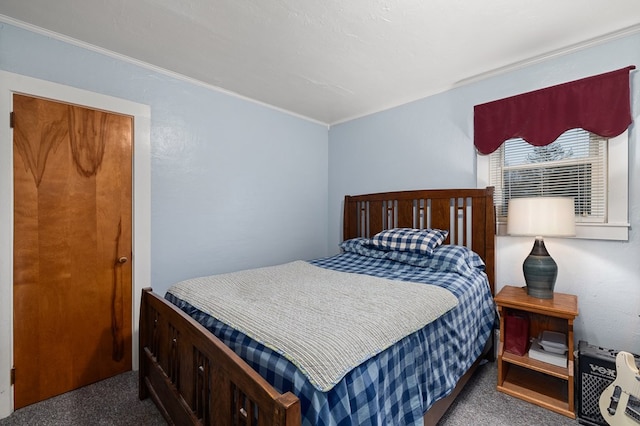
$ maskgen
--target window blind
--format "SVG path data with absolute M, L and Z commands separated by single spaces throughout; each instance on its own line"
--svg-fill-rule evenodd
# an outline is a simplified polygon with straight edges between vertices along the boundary
M 495 202 L 499 219 L 506 219 L 509 199 L 523 197 L 550 196 L 574 196 L 577 222 L 606 223 L 607 190 L 607 139 L 582 129 L 572 129 L 565 132 L 551 144 L 544 146 L 533 146 L 520 138 L 509 139 L 490 155 L 490 184 L 495 186 Z

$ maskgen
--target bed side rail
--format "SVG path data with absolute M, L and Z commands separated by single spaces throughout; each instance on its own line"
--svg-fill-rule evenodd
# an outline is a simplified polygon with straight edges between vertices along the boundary
M 301 422 L 300 402 L 296 396 L 289 392 L 282 394 L 278 392 L 237 355 L 206 329 L 179 309 L 155 293 L 149 288 L 144 288 L 142 294 L 140 325 L 140 369 L 139 396 L 141 400 L 150 396 L 166 419 L 173 424 L 193 424 L 230 426 L 241 425 L 249 426 L 258 424 L 268 426 L 299 426 Z

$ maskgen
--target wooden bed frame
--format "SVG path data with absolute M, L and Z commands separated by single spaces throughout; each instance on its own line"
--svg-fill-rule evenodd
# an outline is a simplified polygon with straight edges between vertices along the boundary
M 142 295 L 140 322 L 140 338 L 139 399 L 151 397 L 169 424 L 238 425 L 255 425 L 274 426 L 299 426 L 301 422 L 300 401 L 290 392 L 281 394 L 237 355 L 201 325 L 162 297 L 145 288 Z M 493 202 L 493 187 L 483 189 L 456 189 L 401 191 L 345 197 L 343 240 L 358 237 L 369 237 L 382 230 L 395 227 L 436 228 L 450 230 L 445 244 L 456 244 L 469 246 L 484 259 L 492 294 L 495 294 L 494 281 L 495 253 L 495 216 Z M 448 397 L 436 402 L 425 415 L 424 425 L 435 425 L 445 412 L 483 358 L 493 359 L 493 335 L 487 343 L 484 352 L 461 379 L 455 389 Z

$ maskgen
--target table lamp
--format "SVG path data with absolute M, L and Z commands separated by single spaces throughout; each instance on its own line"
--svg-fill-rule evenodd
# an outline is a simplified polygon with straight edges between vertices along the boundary
M 546 300 L 552 298 L 557 275 L 557 265 L 548 253 L 542 237 L 566 237 L 575 235 L 575 220 L 574 199 L 569 197 L 534 197 L 532 198 L 514 198 L 509 200 L 507 234 L 517 236 L 535 236 L 535 240 L 532 250 L 523 263 L 523 271 L 528 295 Z

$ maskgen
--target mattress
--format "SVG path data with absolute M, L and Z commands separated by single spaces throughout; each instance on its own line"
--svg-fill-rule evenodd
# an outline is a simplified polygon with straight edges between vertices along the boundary
M 342 272 L 368 275 L 395 280 L 434 284 L 450 291 L 458 299 L 458 304 L 444 315 L 357 366 L 327 392 L 319 391 L 297 367 L 281 355 L 226 324 L 203 312 L 168 291 L 165 297 L 208 329 L 242 358 L 281 393 L 291 391 L 300 399 L 303 425 L 422 425 L 424 414 L 435 402 L 450 394 L 458 381 L 480 354 L 492 331 L 495 317 L 495 307 L 486 276 L 481 267 L 463 268 L 448 267 L 458 261 L 446 262 L 444 266 L 431 263 L 426 267 L 387 258 L 352 252 L 346 252 L 335 256 L 309 261 L 314 265 Z

